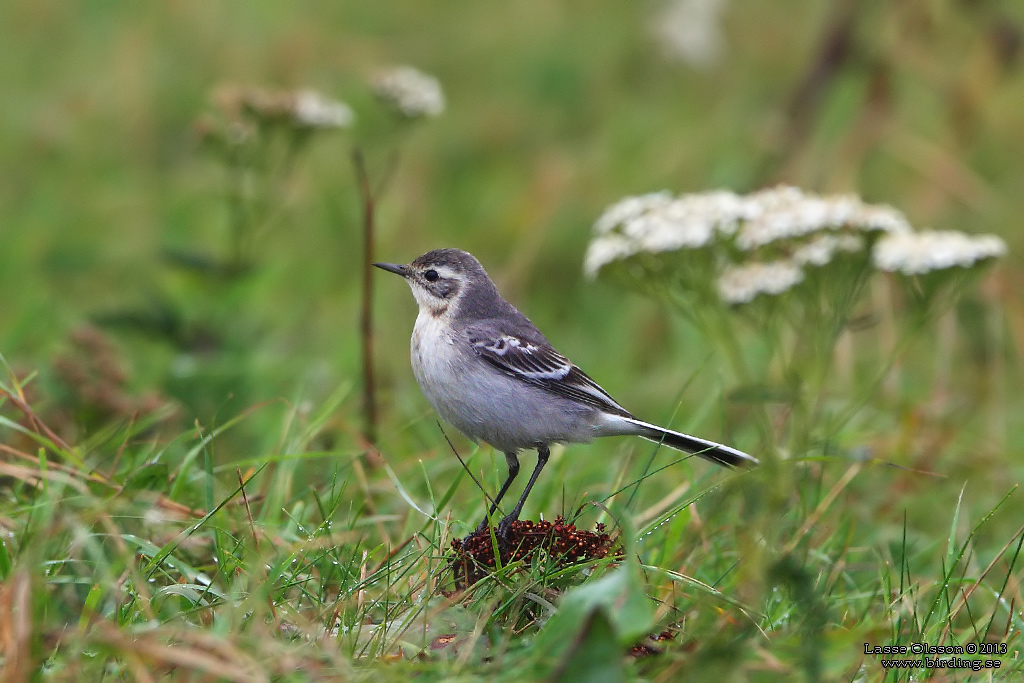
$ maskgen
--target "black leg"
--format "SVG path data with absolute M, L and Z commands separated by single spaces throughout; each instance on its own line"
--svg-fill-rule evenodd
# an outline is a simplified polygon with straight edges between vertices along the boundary
M 535 483 L 541 471 L 548 461 L 550 454 L 549 449 L 547 445 L 539 445 L 537 450 L 538 454 L 538 459 L 537 464 L 530 478 L 522 495 L 513 510 L 506 516 L 502 520 L 498 528 L 498 533 L 503 536 L 512 523 L 518 519 L 523 506 Z
M 490 519 L 497 509 L 500 502 L 506 493 L 513 481 L 517 476 L 520 470 L 520 466 L 518 458 L 515 453 L 506 452 L 505 454 L 508 470 L 508 476 L 494 499 L 489 511 L 478 527 L 476 533 L 481 532 L 486 529 Z

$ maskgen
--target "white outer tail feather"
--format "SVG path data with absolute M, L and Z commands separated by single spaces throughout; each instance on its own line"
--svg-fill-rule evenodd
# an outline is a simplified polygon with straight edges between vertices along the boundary
M 759 461 L 753 456 L 726 445 L 667 429 L 632 418 L 616 416 L 606 422 L 603 435 L 619 434 L 628 435 L 637 435 L 648 440 L 665 445 L 682 452 L 693 454 L 720 465 L 733 468 L 737 467 L 758 465 Z

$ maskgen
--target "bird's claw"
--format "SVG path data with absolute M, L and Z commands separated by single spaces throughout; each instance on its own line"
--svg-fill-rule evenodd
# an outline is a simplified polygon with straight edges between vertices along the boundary
M 505 517 L 499 523 L 496 529 L 496 535 L 499 540 L 503 542 L 507 542 L 509 538 L 512 526 L 516 519 L 509 517 Z
M 505 516 L 494 528 L 494 533 L 499 542 L 506 543 L 509 539 L 511 532 L 512 526 L 516 520 L 510 516 Z M 489 523 L 489 519 L 485 518 L 478 526 L 472 535 L 475 536 L 483 534 L 487 534 L 490 528 Z

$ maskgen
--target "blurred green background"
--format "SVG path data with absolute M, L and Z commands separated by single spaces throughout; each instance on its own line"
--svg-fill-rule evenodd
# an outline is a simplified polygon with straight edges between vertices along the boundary
M 394 3 L 4 0 L 0 10 L 0 354 L 22 379 L 38 414 L 81 450 L 80 476 L 107 471 L 126 487 L 102 494 L 133 513 L 120 518 L 131 533 L 153 493 L 190 509 L 233 497 L 235 461 L 260 470 L 257 521 L 273 540 L 260 549 L 290 567 L 311 529 L 337 514 L 354 530 L 377 529 L 343 549 L 361 611 L 367 561 L 383 563 L 428 527 L 395 490 L 422 501 L 453 487 L 415 560 L 430 582 L 451 537 L 475 526 L 484 500 L 460 472 L 409 369 L 408 342 L 417 308 L 404 283 L 374 272 L 381 452 L 395 470 L 362 469 L 359 326 L 362 227 L 351 151 L 363 148 L 378 179 L 397 145 L 366 82 L 379 68 L 408 63 L 440 78 L 448 111 L 411 129 L 378 213 L 377 260 L 405 262 L 430 249 L 454 245 L 477 255 L 505 294 L 562 350 L 638 416 L 748 448 L 756 445 L 755 429 L 718 352 L 667 307 L 608 281 L 587 282 L 581 268 L 592 225 L 605 207 L 627 195 L 657 191 L 752 190 L 785 182 L 816 192 L 851 192 L 904 211 L 915 227 L 1001 235 L 1010 255 L 903 359 L 899 373 L 841 433 L 840 456 L 790 460 L 720 487 L 720 474 L 690 462 L 646 480 L 637 498 L 614 503 L 652 523 L 670 506 L 694 496 L 638 541 L 648 558 L 719 587 L 736 605 L 710 601 L 688 639 L 734 666 L 744 657 L 771 675 L 803 645 L 810 672 L 828 640 L 847 679 L 862 674 L 860 642 L 923 636 L 906 627 L 919 580 L 924 598 L 962 589 L 953 573 L 986 588 L 973 598 L 1019 606 L 1016 560 L 1003 557 L 1019 526 L 1016 497 L 974 536 L 965 535 L 1024 474 L 1020 351 L 1024 346 L 1024 238 L 1024 4 L 1016 0 L 906 0 L 621 2 L 616 0 Z M 281 213 L 255 246 L 256 269 L 232 285 L 171 265 L 168 250 L 223 257 L 230 240 L 224 167 L 202 147 L 198 123 L 216 109 L 210 95 L 222 86 L 316 90 L 350 104 L 359 118 L 351 130 L 318 133 L 281 190 Z M 641 479 L 652 448 L 636 440 L 609 439 L 556 452 L 523 517 L 552 516 Z M 37 618 L 47 652 L 75 618 L 85 638 L 94 606 L 77 607 L 111 585 L 104 620 L 121 608 L 122 558 L 99 580 L 88 561 L 55 604 L 70 607 Z M 67 556 L 64 536 L 47 532 L 18 540 L 17 571 Z M 653 580 L 665 623 L 685 622 L 704 598 Z M 60 496 L 61 520 L 89 527 L 108 498 Z M 763 638 L 748 623 L 737 650 L 718 647 L 735 633 L 744 600 L 778 621 Z M 772 537 L 808 561 L 799 581 L 767 571 Z M 124 429 L 125 449 L 113 428 L 158 405 L 173 406 L 173 415 L 156 429 Z M 218 554 L 194 561 L 224 586 L 255 579 L 266 564 L 256 552 L 252 575 L 219 572 Z M 41 497 L 28 473 L 5 501 L 29 519 Z M 829 626 L 812 609 L 781 597 L 800 582 L 822 591 Z M 504 477 L 504 462 L 485 453 L 470 464 L 492 491 Z M 255 406 L 250 415 L 207 450 L 193 438 Z M 238 506 L 221 514 L 242 544 L 257 532 Z M 282 633 L 275 615 L 273 637 L 250 648 L 263 658 Z M 293 578 L 283 570 L 262 584 L 275 591 Z M 473 618 L 504 623 L 480 602 Z M 957 621 L 957 638 L 973 628 L 974 613 Z M 249 603 L 237 601 L 237 624 L 249 623 Z M 388 599 L 391 579 L 370 588 Z M 7 401 L 3 419 L 24 419 Z M 658 34 L 682 33 L 674 48 Z M 19 444 L 30 460 L 39 443 Z
M 783 181 L 818 191 L 853 191 L 904 210 L 915 226 L 999 233 L 1018 251 L 1020 215 L 1024 214 L 1022 4 L 977 1 L 722 3 L 704 33 L 721 32 L 718 58 L 698 65 L 671 56 L 654 34 L 666 5 L 616 2 L 428 3 L 213 3 L 196 1 L 161 3 L 4 2 L 0 10 L 2 100 L 0 111 L 0 347 L 11 364 L 44 374 L 54 355 L 68 348 L 67 332 L 93 317 L 152 310 L 170 299 L 188 311 L 210 296 L 202 282 L 161 263 L 164 248 L 223 251 L 227 233 L 223 171 L 199 146 L 194 126 L 218 86 L 311 87 L 352 104 L 360 118 L 355 130 L 319 136 L 289 182 L 282 218 L 257 246 L 262 267 L 228 305 L 238 314 L 216 352 L 186 351 L 119 328 L 113 334 L 136 391 L 157 386 L 185 406 L 185 419 L 222 417 L 274 397 L 321 399 L 345 381 L 358 385 L 359 212 L 350 155 L 353 144 L 364 145 L 377 172 L 392 146 L 371 125 L 380 115 L 365 82 L 379 67 L 409 63 L 440 78 L 449 104 L 444 116 L 420 124 L 403 147 L 397 172 L 380 209 L 378 258 L 404 262 L 433 247 L 458 246 L 477 254 L 507 295 L 563 350 L 638 414 L 665 420 L 695 368 L 701 375 L 683 403 L 722 388 L 712 351 L 661 307 L 611 284 L 585 282 L 580 268 L 591 225 L 605 206 L 627 194 L 658 190 L 753 189 Z M 437 439 L 431 413 L 415 387 L 405 355 L 415 308 L 404 284 L 377 280 L 378 356 L 385 430 L 422 418 Z M 1019 349 L 1024 323 L 1018 296 L 1022 273 L 1012 255 L 983 295 L 1006 306 L 1011 346 Z

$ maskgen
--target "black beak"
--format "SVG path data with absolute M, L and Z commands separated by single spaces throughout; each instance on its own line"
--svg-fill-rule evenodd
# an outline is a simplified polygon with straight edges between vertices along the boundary
M 373 263 L 373 265 L 386 271 L 405 277 L 408 275 L 408 266 L 388 263 Z

